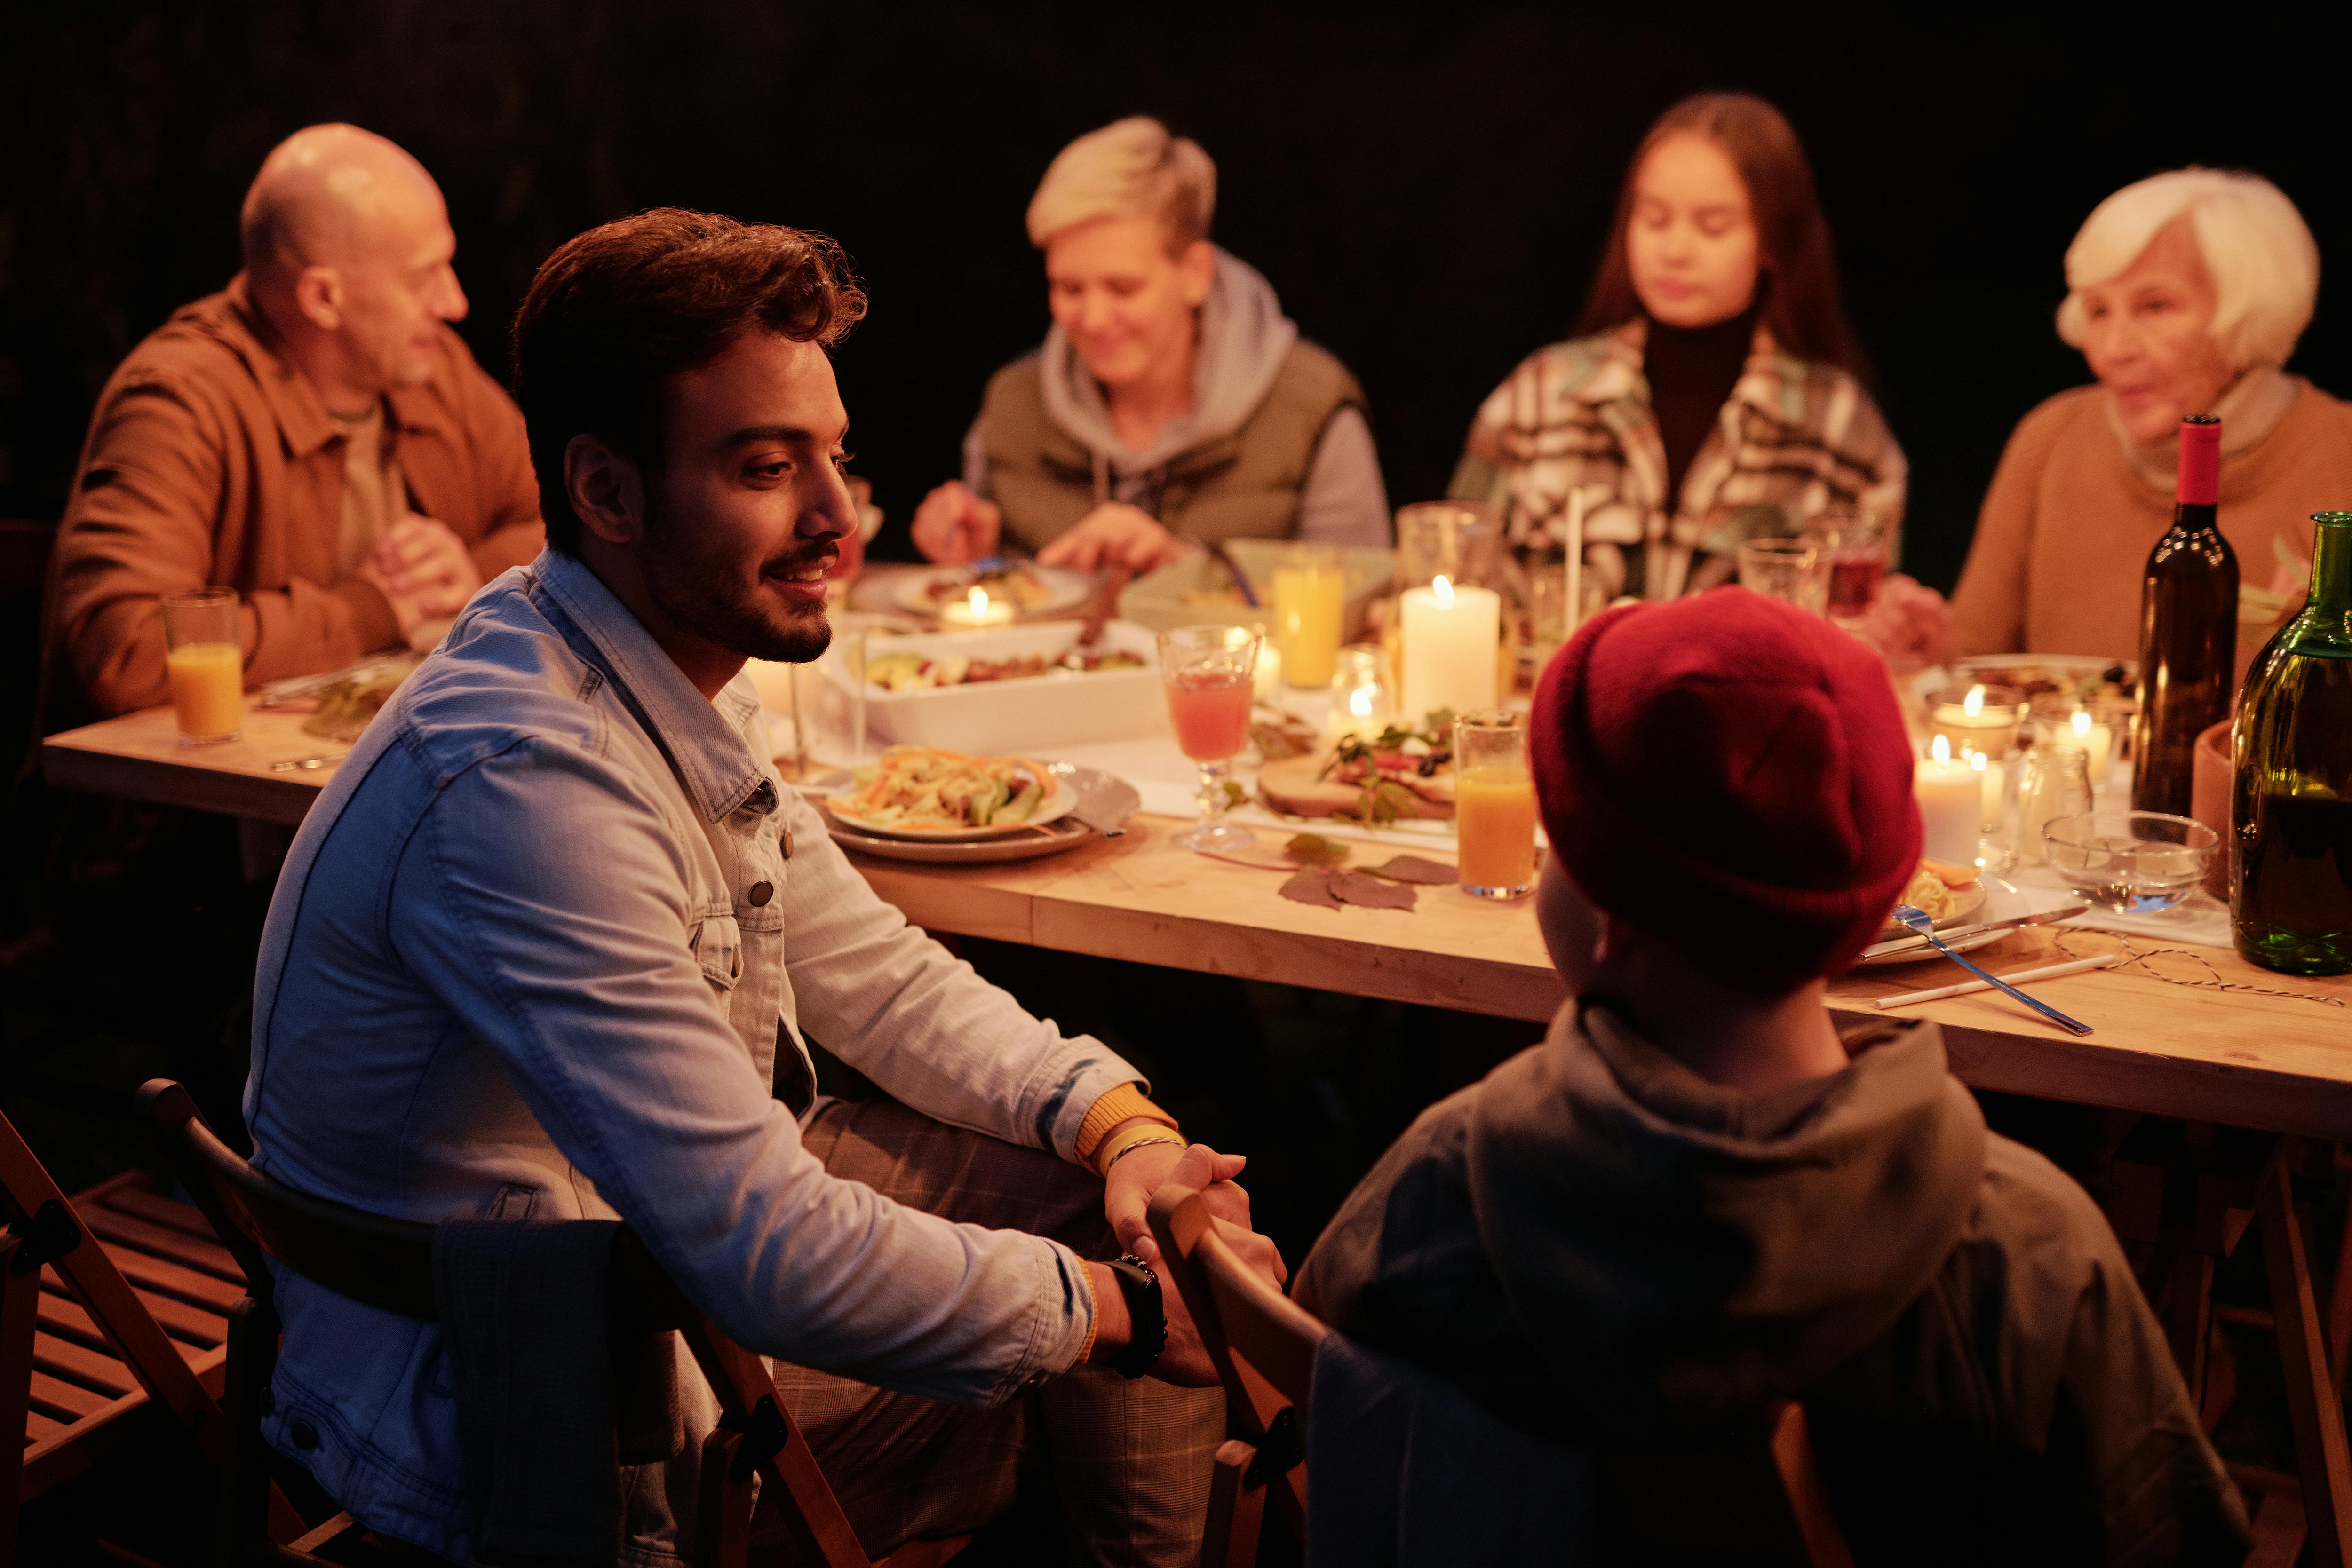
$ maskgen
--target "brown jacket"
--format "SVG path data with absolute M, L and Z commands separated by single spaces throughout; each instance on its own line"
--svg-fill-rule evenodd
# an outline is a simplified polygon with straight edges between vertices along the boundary
M 342 442 L 309 381 L 278 354 L 240 276 L 223 292 L 186 306 L 132 351 L 101 392 L 58 540 L 45 636 L 46 729 L 168 701 L 159 596 L 215 583 L 245 593 L 242 636 L 247 685 L 337 667 L 402 641 L 393 609 L 375 588 L 356 580 L 334 582 L 343 471 Z M 544 541 L 520 411 L 445 326 L 439 363 L 430 382 L 388 394 L 395 455 L 414 510 L 442 521 L 466 541 L 485 579 L 534 558 Z
M 2106 413 L 2102 389 L 2094 384 L 2056 394 L 2025 415 L 2012 434 L 1984 501 L 1971 548 L 1952 601 L 1957 652 L 1965 654 L 2024 652 L 2137 658 L 2141 582 L 2147 555 L 2173 520 L 2173 489 L 2142 476 L 2126 458 Z M 2352 506 L 2352 407 L 2295 377 L 2295 401 L 2276 427 L 2252 447 L 2222 459 L 2220 479 L 2218 522 L 2238 557 L 2242 585 L 2267 585 L 2278 569 L 2274 539 L 2307 564 L 2312 552 L 2312 512 Z M 2261 614 L 2240 625 L 2238 663 L 2249 662 L 2278 618 Z
M 2084 1191 L 2037 1155 L 1987 1132 L 1971 1095 L 1949 1075 L 1935 1026 L 1897 1023 L 1849 1041 L 1854 1061 L 1833 1077 L 1750 1099 L 1700 1079 L 1598 1006 L 1569 1007 L 1546 1040 L 1423 1115 L 1351 1195 L 1299 1270 L 1297 1299 L 1350 1335 L 1447 1376 L 1504 1420 L 1579 1446 L 1641 1443 L 1750 1414 L 1785 1397 L 1802 1397 L 1832 1505 L 1863 1563 L 2236 1563 L 2247 1549 L 2246 1521 L 2116 1239 Z

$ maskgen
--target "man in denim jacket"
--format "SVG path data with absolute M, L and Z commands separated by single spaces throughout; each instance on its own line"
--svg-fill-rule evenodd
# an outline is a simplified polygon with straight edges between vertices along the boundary
M 769 1356 L 870 1551 L 973 1524 L 1008 1500 L 1021 1448 L 1042 1429 L 1075 1537 L 1100 1562 L 1191 1562 L 1223 1410 L 1212 1373 L 1172 1290 L 1158 1380 L 1125 1381 L 1134 1326 L 1119 1279 L 1098 1258 L 1151 1252 L 1143 1211 L 1160 1179 L 1213 1179 L 1235 1240 L 1277 1278 L 1272 1246 L 1246 1231 L 1239 1159 L 1186 1146 L 1127 1062 L 1027 1014 L 881 904 L 771 765 L 744 659 L 812 660 L 825 648 L 824 578 L 854 514 L 842 476 L 846 422 L 826 352 L 865 309 L 837 248 L 819 235 L 664 209 L 581 235 L 543 265 L 516 321 L 514 364 L 551 547 L 478 593 L 442 645 L 373 722 L 302 828 L 273 904 L 262 956 L 247 1112 L 261 1168 L 305 1191 L 406 1219 L 623 1218 L 724 1331 Z M 281 1274 L 285 1341 L 267 1434 L 366 1525 L 446 1557 L 470 1557 L 447 1358 L 438 1328 L 374 1311 Z M 667 1562 L 692 1508 L 696 1444 L 714 1415 L 688 1371 L 696 1405 L 677 1459 L 623 1474 L 622 1561 Z M 803 1030 L 826 1043 L 892 1097 L 852 1103 L 818 1096 Z

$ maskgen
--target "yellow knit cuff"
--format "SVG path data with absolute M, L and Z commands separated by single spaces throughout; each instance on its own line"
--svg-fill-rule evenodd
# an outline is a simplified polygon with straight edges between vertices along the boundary
M 1083 1119 L 1076 1142 L 1076 1154 L 1080 1162 L 1089 1164 L 1106 1135 L 1114 1128 L 1129 1119 L 1141 1117 L 1177 1130 L 1179 1124 L 1174 1117 L 1150 1101 L 1134 1083 L 1119 1083 L 1098 1097 Z
M 1097 1335 L 1099 1305 L 1090 1267 L 1082 1260 L 1079 1264 L 1080 1273 L 1087 1292 L 1089 1307 L 1089 1327 L 1085 1342 L 1073 1364 L 1073 1368 L 1088 1363 Z

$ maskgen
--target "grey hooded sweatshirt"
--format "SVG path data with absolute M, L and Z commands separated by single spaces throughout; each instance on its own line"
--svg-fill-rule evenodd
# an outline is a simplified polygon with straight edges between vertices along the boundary
M 1832 1077 L 1750 1099 L 1696 1075 L 1598 1003 L 1564 1009 L 1547 1040 L 1423 1114 L 1352 1194 L 1298 1272 L 1297 1299 L 1349 1335 L 1448 1377 L 1507 1423 L 1580 1447 L 1641 1443 L 1700 1432 L 1793 1396 L 1803 1401 L 1831 1504 L 1862 1563 L 2236 1563 L 2250 1542 L 2242 1506 L 2201 1430 L 2163 1336 L 2104 1217 L 2079 1186 L 2036 1154 L 1989 1133 L 1970 1094 L 1947 1071 L 1940 1034 L 1932 1024 L 1892 1024 L 1848 1040 L 1853 1064 Z
M 1215 277 L 1199 313 L 1192 409 L 1172 421 L 1146 449 L 1130 448 L 1114 433 L 1104 395 L 1059 324 L 1051 328 L 1036 359 L 1045 417 L 1095 457 L 1104 499 L 1126 502 L 1157 516 L 1158 478 L 1173 461 L 1240 430 L 1265 399 L 1300 335 L 1267 280 L 1246 263 L 1217 247 Z M 1295 538 L 1336 545 L 1383 549 L 1392 541 L 1387 500 L 1370 426 L 1360 410 L 1348 405 L 1333 413 L 1316 445 L 1301 491 Z M 969 430 L 963 448 L 964 481 L 976 492 L 992 499 L 984 413 Z

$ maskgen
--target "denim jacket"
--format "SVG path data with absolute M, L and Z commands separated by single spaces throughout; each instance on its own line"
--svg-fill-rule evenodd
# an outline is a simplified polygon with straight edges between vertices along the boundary
M 1091 1336 L 1092 1301 L 1076 1256 L 1045 1239 L 944 1221 L 828 1175 L 799 1138 L 814 1083 L 803 1029 L 905 1103 L 938 1120 L 1069 1156 L 1093 1100 L 1139 1074 L 1091 1038 L 1067 1040 L 954 959 L 879 900 L 768 761 L 757 697 L 744 677 L 706 701 L 613 594 L 575 559 L 548 551 L 478 592 L 443 643 L 372 723 L 300 829 L 273 900 L 260 956 L 247 1113 L 260 1167 L 305 1192 L 415 1220 L 624 1218 L 725 1332 L 761 1353 L 930 1397 L 992 1403 L 1069 1367 Z M 284 1342 L 266 1434 L 363 1523 L 448 1556 L 467 1557 L 453 1388 L 438 1328 L 366 1308 L 279 1270 Z M 700 1431 L 679 1431 L 679 1459 L 624 1477 L 625 1559 L 664 1562 L 671 1553 Z M 687 1426 L 710 1421 L 705 1388 Z

